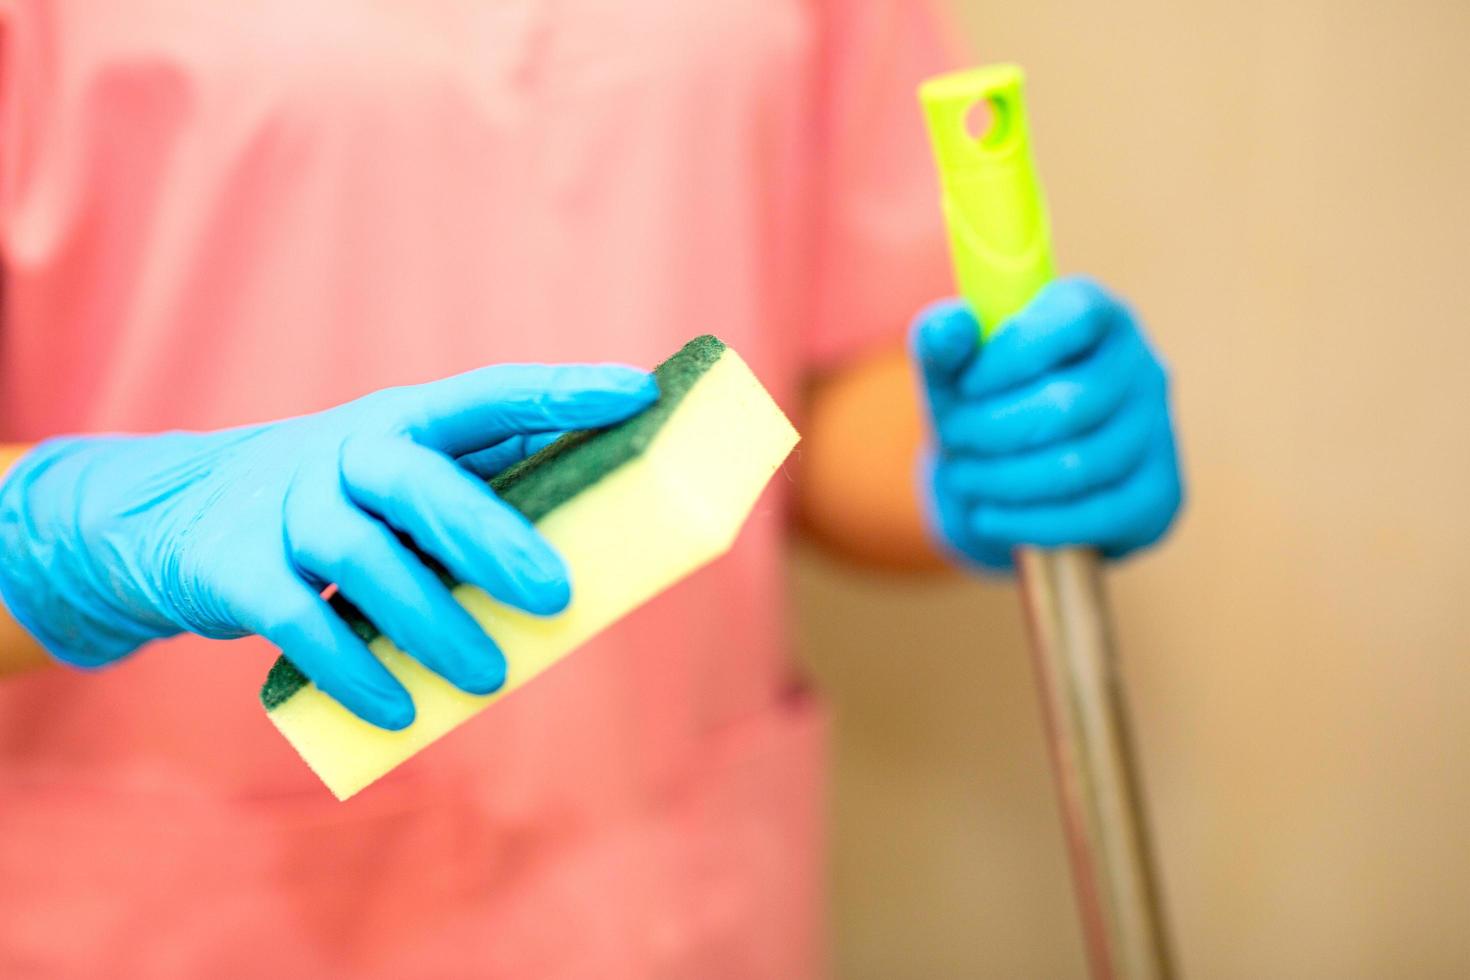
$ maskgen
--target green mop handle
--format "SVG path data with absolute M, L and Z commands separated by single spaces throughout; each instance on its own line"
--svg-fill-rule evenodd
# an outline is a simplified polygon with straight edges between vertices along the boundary
M 1091 548 L 1019 549 L 1015 556 L 1028 623 L 1029 636 L 1091 972 L 1096 978 L 1168 978 L 1173 973 L 1102 582 L 1100 557 Z M 1032 161 L 1021 70 L 1015 65 L 993 65 L 926 81 L 919 93 L 940 173 L 943 204 L 958 287 L 977 315 L 986 339 L 1054 277 L 1047 207 Z M 989 112 L 983 132 L 973 132 L 972 118 L 981 108 Z

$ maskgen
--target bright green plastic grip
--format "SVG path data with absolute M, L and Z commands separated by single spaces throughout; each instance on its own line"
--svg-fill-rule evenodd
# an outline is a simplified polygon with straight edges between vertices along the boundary
M 1029 302 L 1039 289 L 1054 277 L 1048 213 L 1031 154 L 1029 128 L 1023 93 L 1025 75 L 1017 65 L 1001 64 L 950 74 L 929 80 L 920 87 L 919 96 L 938 166 L 953 263 L 960 293 L 976 313 L 986 338 Z M 981 136 L 972 135 L 969 123 L 971 110 L 980 102 L 989 102 L 990 124 Z

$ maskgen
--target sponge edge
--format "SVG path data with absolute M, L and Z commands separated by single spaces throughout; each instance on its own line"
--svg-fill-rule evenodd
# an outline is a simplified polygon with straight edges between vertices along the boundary
M 384 731 L 360 720 L 308 682 L 270 704 L 269 717 L 335 795 L 345 800 L 495 701 L 519 687 L 616 620 L 729 549 L 763 489 L 797 441 L 797 433 L 742 360 L 721 344 L 718 359 L 699 375 L 640 451 L 613 461 L 609 470 L 535 519 L 539 531 L 561 553 L 572 575 L 573 599 L 567 610 L 554 618 L 535 618 L 504 606 L 473 586 L 458 585 L 452 593 L 499 644 L 508 661 L 507 681 L 500 691 L 485 697 L 466 694 L 430 672 L 379 635 L 369 646 L 412 695 L 418 710 L 415 723 L 401 732 Z

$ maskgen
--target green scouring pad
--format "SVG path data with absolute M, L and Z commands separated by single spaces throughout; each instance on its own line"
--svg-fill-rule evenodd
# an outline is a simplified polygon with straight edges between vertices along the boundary
M 284 656 L 271 669 L 260 695 L 269 717 L 338 798 L 351 796 L 456 726 L 522 684 L 634 608 L 728 550 L 764 486 L 798 440 L 794 429 L 738 355 L 715 337 L 705 335 L 690 342 L 656 369 L 660 399 L 636 417 L 607 429 L 572 433 L 490 480 L 492 490 L 531 521 L 567 562 L 573 584 L 573 602 L 563 614 L 548 618 L 530 616 L 500 604 L 475 587 L 454 582 L 438 564 L 429 563 L 507 655 L 508 675 L 503 689 L 485 697 L 463 693 L 402 653 L 342 596 L 333 596 L 333 606 L 412 695 L 418 712 L 413 725 L 393 733 L 362 722 L 321 691 Z

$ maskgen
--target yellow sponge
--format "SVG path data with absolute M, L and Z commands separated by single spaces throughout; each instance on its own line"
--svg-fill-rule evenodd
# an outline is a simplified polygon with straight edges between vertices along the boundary
M 567 562 L 573 585 L 572 605 L 551 619 L 533 617 L 501 605 L 473 586 L 458 584 L 452 592 L 499 644 L 509 663 L 504 688 L 486 697 L 464 693 L 421 666 L 379 635 L 368 646 L 414 697 L 416 722 L 402 731 L 386 731 L 361 721 L 313 685 L 283 658 L 274 669 L 261 696 L 274 723 L 339 800 L 353 795 L 508 692 L 514 690 L 622 616 L 728 550 L 762 490 L 797 441 L 797 433 L 743 361 L 716 338 L 704 337 L 692 342 L 659 369 L 662 398 L 643 415 L 611 429 L 567 437 L 494 481 L 503 498 L 526 513 Z M 364 637 L 377 634 L 370 624 L 354 623 Z

